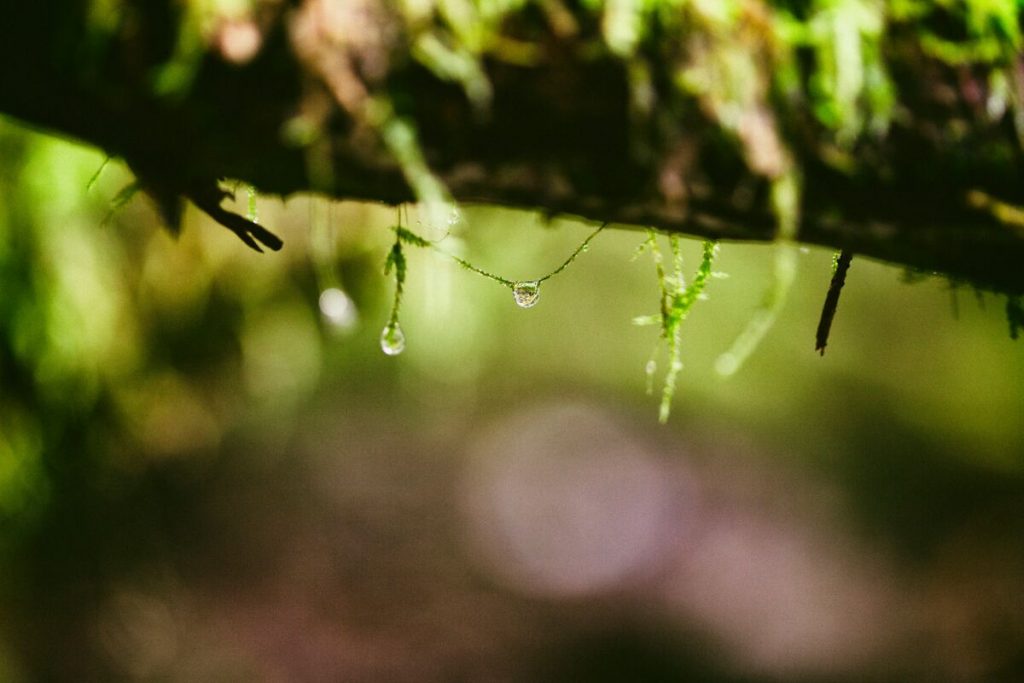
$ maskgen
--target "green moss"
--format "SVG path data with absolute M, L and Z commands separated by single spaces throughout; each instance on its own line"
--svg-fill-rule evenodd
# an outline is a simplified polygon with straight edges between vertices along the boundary
M 679 235 L 669 236 L 672 259 L 671 271 L 666 270 L 664 257 L 658 243 L 657 234 L 652 229 L 638 251 L 648 251 L 653 259 L 660 292 L 660 314 L 635 318 L 634 325 L 660 325 L 659 344 L 646 366 L 649 390 L 653 388 L 653 376 L 658 368 L 655 356 L 663 345 L 666 351 L 668 365 L 664 379 L 659 410 L 659 419 L 663 424 L 668 420 L 676 388 L 677 377 L 682 368 L 681 325 L 697 301 L 701 299 L 708 280 L 713 274 L 712 265 L 718 250 L 717 243 L 709 241 L 703 243 L 701 262 L 690 285 L 686 285 L 683 273 L 683 260 Z

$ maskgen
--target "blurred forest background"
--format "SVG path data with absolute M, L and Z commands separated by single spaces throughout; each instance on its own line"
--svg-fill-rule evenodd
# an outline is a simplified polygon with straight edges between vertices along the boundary
M 746 323 L 771 275 L 765 247 L 723 243 L 717 267 L 731 277 L 713 281 L 684 326 L 682 372 L 670 423 L 657 425 L 657 398 L 646 395 L 644 368 L 658 333 L 630 321 L 657 309 L 657 283 L 649 258 L 631 259 L 643 233 L 606 229 L 567 271 L 546 284 L 538 306 L 520 310 L 508 291 L 425 250 L 409 249 L 409 278 L 402 316 L 408 347 L 398 358 L 382 355 L 377 337 L 388 316 L 393 283 L 380 272 L 393 235 L 394 209 L 311 198 L 257 199 L 258 216 L 289 243 L 281 254 L 257 255 L 192 208 L 178 241 L 162 230 L 150 201 L 141 195 L 111 214 L 111 202 L 132 175 L 114 161 L 90 184 L 106 155 L 2 121 L 0 142 L 0 681 L 315 681 L 1022 680 L 1024 674 L 1024 353 L 1007 333 L 1002 298 L 855 258 L 825 358 L 813 353 L 813 336 L 830 274 L 831 252 L 803 249 L 793 293 L 775 327 L 741 372 L 726 381 L 714 374 L 714 362 Z M 514 280 L 549 273 L 593 228 L 521 212 L 466 206 L 450 247 L 482 267 Z M 700 244 L 686 243 L 687 273 L 699 262 Z

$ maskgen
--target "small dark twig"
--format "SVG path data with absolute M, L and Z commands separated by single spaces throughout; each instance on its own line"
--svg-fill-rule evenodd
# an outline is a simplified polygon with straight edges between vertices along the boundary
M 237 235 L 246 245 L 255 250 L 262 253 L 261 244 L 275 251 L 280 250 L 284 244 L 281 239 L 260 225 L 241 216 L 226 210 L 220 206 L 221 201 L 232 194 L 221 190 L 215 183 L 209 186 L 203 186 L 189 192 L 187 196 L 194 204 L 217 222 Z
M 835 271 L 831 280 L 817 329 L 815 350 L 823 356 L 825 351 L 833 321 L 837 308 L 841 291 L 845 283 L 846 275 L 852 260 L 852 253 L 846 250 L 842 250 L 836 261 Z

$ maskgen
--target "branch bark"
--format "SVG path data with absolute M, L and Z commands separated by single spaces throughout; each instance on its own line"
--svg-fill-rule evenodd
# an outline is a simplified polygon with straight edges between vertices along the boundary
M 554 1 L 528 3 L 490 29 L 490 42 L 466 60 L 455 19 L 437 14 L 412 19 L 384 0 L 266 0 L 237 15 L 201 15 L 200 4 L 159 0 L 11 2 L 3 10 L 7 26 L 0 44 L 0 110 L 32 124 L 82 139 L 125 159 L 162 206 L 201 196 L 208 214 L 221 211 L 213 198 L 219 178 L 241 179 L 272 195 L 314 190 L 340 198 L 396 203 L 415 200 L 417 151 L 454 200 L 520 207 L 728 240 L 772 240 L 777 235 L 769 188 L 780 172 L 799 172 L 803 187 L 798 239 L 956 278 L 1011 294 L 1024 294 L 1024 192 L 1024 166 L 1012 108 L 993 113 L 990 75 L 996 66 L 950 65 L 923 52 L 910 26 L 893 24 L 885 41 L 885 61 L 898 95 L 893 118 L 884 132 L 866 133 L 841 144 L 812 111 L 813 58 L 795 49 L 801 87 L 784 93 L 770 80 L 780 46 L 759 32 L 767 14 L 791 3 L 748 2 L 736 26 L 752 64 L 760 65 L 748 93 L 738 98 L 739 122 L 728 123 L 726 105 L 710 90 L 692 92 L 679 86 L 680 74 L 717 49 L 714 32 L 692 16 L 681 22 L 648 17 L 645 36 L 626 54 L 612 48 L 601 16 Z M 1024 91 L 1024 68 L 1016 57 L 998 67 L 1009 79 L 1011 95 Z M 386 138 L 416 130 L 415 144 Z M 241 235 L 253 235 L 246 225 L 232 226 Z

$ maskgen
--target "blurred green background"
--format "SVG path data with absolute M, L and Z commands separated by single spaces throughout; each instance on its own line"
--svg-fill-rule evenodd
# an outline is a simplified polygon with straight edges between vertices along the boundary
M 656 312 L 658 289 L 649 257 L 632 260 L 642 232 L 606 229 L 568 270 L 544 284 L 537 307 L 518 309 L 509 291 L 425 250 L 408 248 L 409 279 L 401 317 L 408 348 L 396 358 L 381 354 L 378 337 L 388 316 L 393 283 L 380 272 L 393 237 L 394 209 L 304 197 L 258 199 L 259 220 L 285 238 L 284 251 L 260 256 L 191 208 L 179 239 L 167 235 L 143 195 L 111 213 L 111 201 L 132 176 L 115 160 L 90 184 L 105 155 L 2 121 L 0 125 L 0 682 L 68 681 L 1021 680 L 1024 670 L 1024 350 L 1008 337 L 1002 299 L 933 277 L 908 279 L 902 270 L 855 258 L 824 359 L 813 352 L 814 332 L 830 276 L 830 252 L 802 248 L 797 281 L 776 325 L 742 370 L 726 381 L 713 366 L 749 319 L 771 277 L 771 246 L 723 244 L 716 268 L 731 277 L 714 280 L 684 325 L 682 371 L 669 425 L 658 426 L 657 397 L 646 395 L 644 366 L 657 340 L 656 328 L 633 326 L 632 317 Z M 593 226 L 489 207 L 467 207 L 448 249 L 511 280 L 534 279 L 554 269 L 589 233 Z M 687 273 L 699 263 L 700 242 L 686 241 Z M 326 289 L 341 289 L 326 310 L 319 303 Z M 436 237 L 412 208 L 413 228 Z

